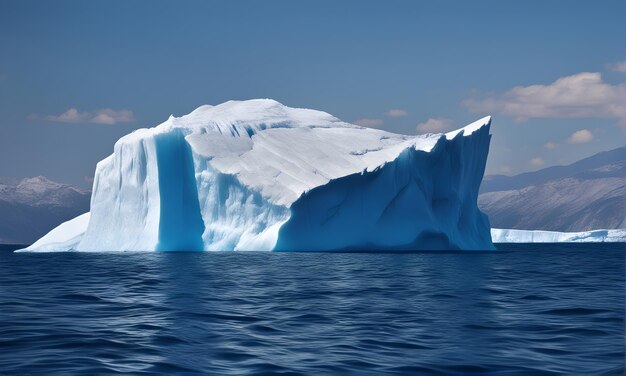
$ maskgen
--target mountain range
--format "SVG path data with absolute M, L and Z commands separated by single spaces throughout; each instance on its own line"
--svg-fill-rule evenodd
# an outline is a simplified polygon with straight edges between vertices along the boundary
M 58 183 L 41 176 L 20 180 L 13 178 L 0 178 L 0 243 L 30 244 L 59 224 L 89 210 L 90 192 L 67 184 Z
M 566 166 L 555 166 L 513 176 L 489 175 L 484 177 L 478 201 L 480 209 L 488 215 L 493 228 L 560 231 L 567 232 L 584 231 L 598 229 L 613 229 L 626 228 L 626 146 L 616 149 L 599 153 Z

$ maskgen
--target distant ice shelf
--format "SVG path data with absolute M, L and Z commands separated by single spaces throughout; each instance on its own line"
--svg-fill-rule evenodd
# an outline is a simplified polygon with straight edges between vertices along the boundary
M 346 123 L 324 112 L 307 109 L 290 108 L 268 98 L 245 101 L 231 101 L 215 106 L 203 106 L 180 118 L 172 117 L 154 128 L 138 130 L 117 140 L 112 155 L 99 162 L 96 168 L 91 201 L 91 212 L 59 226 L 27 249 L 33 251 L 61 250 L 94 251 L 304 251 L 455 249 L 480 250 L 493 249 L 488 218 L 477 208 L 477 197 L 489 149 L 491 117 L 486 117 L 458 130 L 445 134 L 401 135 Z
M 626 229 L 595 230 L 580 232 L 559 232 L 535 230 L 499 229 L 491 229 L 491 235 L 493 243 L 566 243 L 589 242 L 626 242 Z

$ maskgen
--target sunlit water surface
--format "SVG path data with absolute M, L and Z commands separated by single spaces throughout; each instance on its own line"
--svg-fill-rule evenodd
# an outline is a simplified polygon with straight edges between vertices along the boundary
M 0 252 L 0 374 L 151 374 L 158 373 L 195 374 L 380 374 L 597 375 L 624 375 L 625 244 L 608 245 L 585 245 L 503 246 L 500 252 L 385 254 L 229 253 L 13 254 L 8 246 Z

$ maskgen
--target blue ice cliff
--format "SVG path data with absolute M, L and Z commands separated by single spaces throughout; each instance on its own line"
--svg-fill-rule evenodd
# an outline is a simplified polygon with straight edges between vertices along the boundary
M 120 139 L 115 145 L 113 154 L 98 163 L 95 174 L 90 212 L 62 224 L 27 249 L 34 251 L 234 251 L 356 251 L 381 250 L 493 249 L 488 218 L 477 207 L 478 190 L 483 176 L 490 143 L 490 118 L 486 117 L 454 132 L 413 136 L 400 135 L 345 123 L 326 113 L 308 109 L 289 108 L 273 100 L 230 101 L 216 106 L 203 106 L 180 118 L 171 117 L 157 127 L 138 130 Z

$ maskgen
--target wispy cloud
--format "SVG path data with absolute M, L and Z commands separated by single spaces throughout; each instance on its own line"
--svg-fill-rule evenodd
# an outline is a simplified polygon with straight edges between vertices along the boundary
M 135 119 L 132 111 L 128 110 L 114 110 L 109 108 L 99 109 L 92 112 L 81 112 L 75 108 L 71 108 L 66 111 L 58 115 L 46 115 L 30 114 L 28 117 L 29 120 L 41 120 L 53 122 L 74 123 L 87 123 L 106 124 L 110 125 L 120 123 L 126 123 L 135 121 Z
M 543 145 L 544 149 L 553 150 L 559 147 L 558 143 L 550 142 L 548 142 Z
M 404 110 L 400 109 L 389 109 L 385 114 L 390 117 L 396 118 L 400 117 L 404 117 L 408 115 L 408 112 Z
M 472 112 L 485 113 L 491 113 L 495 112 L 514 117 L 518 121 L 525 121 L 531 118 L 613 118 L 618 120 L 618 124 L 626 129 L 626 84 L 612 85 L 603 81 L 600 73 L 595 72 L 585 72 L 560 78 L 552 83 L 545 85 L 518 86 L 502 94 L 481 99 L 471 99 L 463 102 Z
M 365 127 L 376 127 L 381 125 L 384 123 L 383 119 L 375 118 L 363 118 L 361 119 L 356 120 L 352 123 Z
M 443 118 L 429 118 L 426 122 L 420 123 L 416 126 L 417 133 L 440 133 L 450 129 L 452 124 L 452 120 Z
M 566 142 L 572 144 L 578 144 L 587 143 L 593 140 L 594 136 L 593 136 L 592 132 L 586 129 L 582 129 L 582 130 L 577 131 L 572 134 L 567 138 Z
M 609 70 L 617 72 L 626 73 L 626 61 L 621 61 L 623 62 L 617 62 L 608 64 L 607 67 Z
M 543 159 L 539 157 L 535 157 L 529 160 L 529 164 L 534 167 L 540 167 L 544 165 L 545 163 Z

